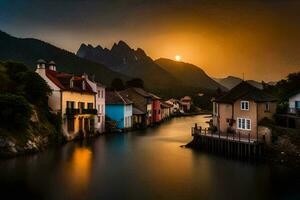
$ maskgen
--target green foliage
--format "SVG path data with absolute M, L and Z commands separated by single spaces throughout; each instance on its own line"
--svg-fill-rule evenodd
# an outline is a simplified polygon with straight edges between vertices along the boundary
M 124 90 L 125 88 L 125 86 L 122 80 L 118 78 L 117 78 L 113 80 L 112 79 L 111 88 L 112 90 L 121 91 L 119 90 Z
M 32 113 L 31 107 L 29 103 L 24 97 L 11 94 L 0 94 L 0 108 L 1 106 L 0 115 L 0 125 L 2 128 L 11 129 L 17 129 L 22 130 L 26 129 L 29 125 L 30 118 Z
M 134 78 L 126 82 L 126 87 L 131 87 L 144 88 L 144 81 L 142 79 L 138 78 Z
M 30 102 L 36 105 L 41 104 L 41 103 L 47 105 L 47 98 L 48 96 L 51 92 L 51 90 L 47 84 L 44 80 L 44 79 L 40 77 L 37 73 L 32 72 L 28 72 L 24 75 L 23 80 L 24 88 L 23 88 L 25 95 L 29 102 Z

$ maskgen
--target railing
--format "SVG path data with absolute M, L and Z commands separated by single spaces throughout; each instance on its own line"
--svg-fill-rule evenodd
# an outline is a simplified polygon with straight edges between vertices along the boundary
M 288 108 L 288 113 L 292 114 L 296 114 L 296 115 L 300 116 L 300 108 Z
M 247 134 L 238 132 L 236 133 L 222 133 L 218 131 L 217 132 L 213 132 L 209 130 L 206 128 L 202 129 L 204 128 L 195 125 L 195 127 L 192 127 L 192 136 L 200 136 L 210 137 L 228 140 L 233 141 L 251 143 L 256 142 L 261 140 L 257 138 L 251 138 L 250 133 Z
M 97 114 L 97 110 L 95 109 L 80 109 L 70 108 L 66 108 L 66 115 L 71 115 L 86 114 L 91 114 L 95 115 Z

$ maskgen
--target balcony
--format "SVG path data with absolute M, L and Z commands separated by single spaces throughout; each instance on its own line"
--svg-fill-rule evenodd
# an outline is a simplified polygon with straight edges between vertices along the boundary
M 95 115 L 97 114 L 97 110 L 95 109 L 80 109 L 70 108 L 66 108 L 66 115 L 70 116 L 74 115 L 83 114 L 90 114 Z
M 300 108 L 288 108 L 288 112 L 289 114 L 293 114 L 299 116 L 300 116 Z

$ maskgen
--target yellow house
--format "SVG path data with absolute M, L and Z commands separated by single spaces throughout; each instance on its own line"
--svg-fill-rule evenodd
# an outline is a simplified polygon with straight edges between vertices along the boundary
M 60 113 L 62 118 L 62 126 L 64 135 L 67 140 L 71 140 L 80 134 L 85 137 L 89 134 L 93 134 L 95 130 L 95 117 L 97 113 L 95 102 L 95 98 L 96 93 L 92 89 L 84 77 L 75 76 L 67 73 L 61 72 L 57 72 L 55 64 L 52 60 L 46 68 L 46 62 L 42 60 L 39 60 L 37 66 L 36 72 L 45 79 L 52 91 L 52 93 L 49 97 L 49 106 L 53 112 Z

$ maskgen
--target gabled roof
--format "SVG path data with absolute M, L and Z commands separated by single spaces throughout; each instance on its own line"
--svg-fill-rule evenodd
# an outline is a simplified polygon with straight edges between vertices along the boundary
M 133 90 L 134 91 L 140 95 L 144 97 L 152 97 L 150 93 L 146 92 L 145 90 L 141 88 L 134 87 L 132 88 L 127 88 Z
M 216 99 L 215 98 L 215 102 L 226 103 L 233 103 L 237 100 L 239 99 L 248 100 L 252 100 L 258 102 L 271 102 L 276 101 L 276 98 L 270 95 L 265 93 L 264 91 L 259 89 L 244 81 L 242 81 L 242 82 L 233 88 L 228 92 L 224 95 Z
M 74 76 L 70 74 L 63 72 L 58 72 L 53 70 L 47 69 L 46 70 L 46 76 L 58 87 L 62 90 L 67 90 L 80 92 L 95 93 L 92 89 L 90 85 L 88 83 L 84 78 L 78 76 Z M 73 77 L 73 87 L 70 87 L 70 82 Z M 83 89 L 83 81 L 85 85 L 85 89 Z
M 166 102 L 161 102 L 161 107 L 164 108 L 169 108 L 173 106 Z
M 142 111 L 141 110 L 134 106 L 133 107 L 133 115 L 142 115 L 146 113 Z
M 152 93 L 149 93 L 153 99 L 161 100 L 159 99 L 162 99 L 158 96 Z
M 134 103 L 129 99 L 126 97 L 122 96 L 119 92 L 113 91 L 107 91 L 105 94 L 105 103 L 108 104 L 119 104 L 126 105 Z
M 185 97 L 181 98 L 181 101 L 191 101 L 191 97 L 189 96 L 183 96 Z

